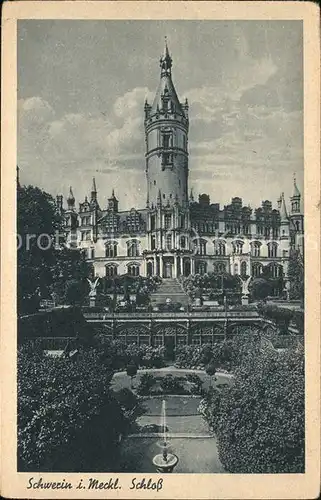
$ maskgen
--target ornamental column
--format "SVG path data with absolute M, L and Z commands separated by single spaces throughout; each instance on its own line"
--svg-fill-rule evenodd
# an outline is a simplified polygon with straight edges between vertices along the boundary
M 160 273 L 160 277 L 163 278 L 163 257 L 161 254 L 159 257 L 159 263 Z
M 174 276 L 175 278 L 179 277 L 177 275 L 177 256 L 175 253 L 174 258 Z

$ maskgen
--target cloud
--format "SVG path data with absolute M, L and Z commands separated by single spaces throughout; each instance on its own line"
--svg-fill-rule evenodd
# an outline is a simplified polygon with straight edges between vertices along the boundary
M 143 110 L 144 100 L 148 94 L 148 88 L 136 88 L 116 100 L 110 114 L 101 113 L 96 115 L 76 113 L 64 114 L 58 118 L 50 104 L 39 97 L 33 97 L 19 102 L 19 131 L 20 147 L 25 153 L 27 149 L 31 155 L 35 153 L 52 161 L 62 161 L 67 164 L 92 158 L 111 159 L 121 158 L 125 155 L 144 153 L 143 128 Z
M 122 96 L 117 98 L 114 104 L 113 109 L 116 116 L 125 119 L 129 117 L 133 117 L 142 116 L 143 105 L 146 98 L 150 97 L 151 94 L 147 87 L 138 87 L 126 93 Z
M 136 88 L 116 100 L 110 113 L 89 114 L 79 113 L 66 113 L 58 117 L 50 103 L 37 96 L 18 102 L 18 160 L 22 168 L 24 181 L 42 186 L 50 192 L 54 182 L 56 191 L 65 191 L 67 185 L 76 185 L 81 186 L 78 193 L 80 197 L 88 193 L 91 177 L 95 176 L 102 181 L 108 193 L 109 185 L 119 189 L 128 175 L 135 178 L 138 183 L 145 185 L 144 158 L 143 102 L 149 93 L 147 88 Z M 122 207 L 145 204 L 145 192 L 129 190 L 123 197 Z

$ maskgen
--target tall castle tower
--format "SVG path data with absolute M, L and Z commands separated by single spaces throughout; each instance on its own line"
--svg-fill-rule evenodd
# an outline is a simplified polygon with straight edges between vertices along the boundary
M 147 188 L 147 253 L 147 274 L 156 274 L 166 278 L 176 277 L 183 272 L 182 251 L 188 251 L 189 215 L 188 192 L 188 130 L 189 126 L 188 113 L 188 102 L 180 103 L 173 84 L 171 75 L 172 61 L 165 39 L 165 46 L 164 53 L 160 60 L 160 81 L 152 106 L 146 100 L 144 109 L 145 115 L 146 166 Z
M 171 73 L 172 65 L 172 59 L 169 53 L 166 41 L 164 53 L 160 60 L 161 73 L 159 85 L 152 106 L 146 100 L 144 109 L 145 115 L 146 165 L 147 187 L 147 204 L 155 206 L 160 198 L 162 203 L 173 205 L 175 201 L 182 205 L 186 204 L 188 199 L 188 131 L 189 125 L 187 99 L 184 104 L 180 103 L 172 81 Z

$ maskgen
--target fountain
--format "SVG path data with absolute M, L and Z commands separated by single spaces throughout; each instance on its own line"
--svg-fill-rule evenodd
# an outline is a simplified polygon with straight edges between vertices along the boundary
M 162 453 L 154 456 L 153 460 L 153 464 L 155 465 L 157 472 L 162 473 L 171 473 L 178 462 L 178 457 L 174 454 L 168 452 L 167 432 L 166 421 L 166 402 L 164 399 L 162 402 L 162 419 L 163 439 L 161 444 L 160 444 L 163 449 Z

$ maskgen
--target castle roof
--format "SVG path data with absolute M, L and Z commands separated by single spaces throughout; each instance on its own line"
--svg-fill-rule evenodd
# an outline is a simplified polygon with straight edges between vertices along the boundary
M 171 76 L 172 59 L 169 53 L 167 43 L 165 38 L 165 46 L 164 53 L 160 60 L 161 73 L 161 77 L 151 109 L 151 113 L 154 114 L 159 110 L 163 109 L 163 105 L 164 101 L 168 100 L 168 109 L 181 115 L 185 116 L 182 106 L 178 98 Z

